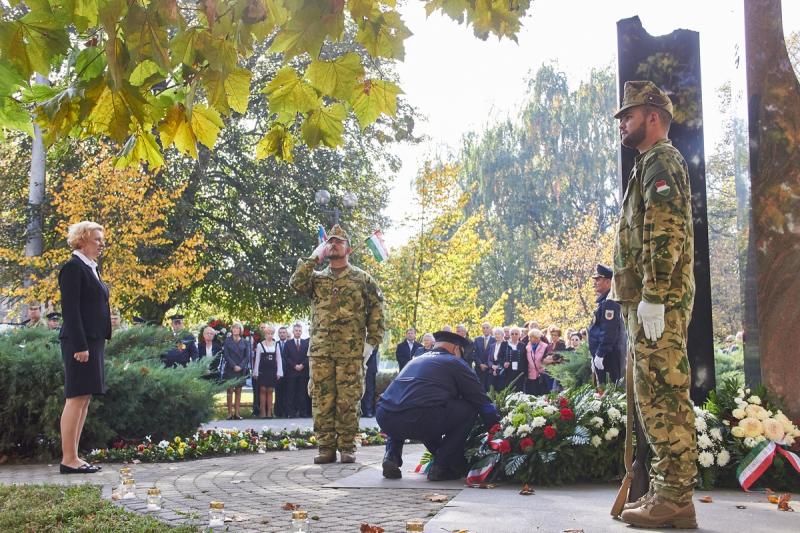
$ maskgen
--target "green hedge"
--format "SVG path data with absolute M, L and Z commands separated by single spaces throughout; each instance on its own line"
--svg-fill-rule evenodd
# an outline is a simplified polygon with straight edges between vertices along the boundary
M 214 395 L 222 387 L 212 381 L 200 378 L 206 371 L 204 363 L 194 363 L 185 368 L 164 369 L 159 357 L 171 344 L 169 333 L 160 328 L 133 328 L 117 335 L 108 343 L 106 357 L 106 381 L 109 392 L 103 396 L 95 396 L 91 403 L 81 443 L 81 449 L 108 447 L 120 440 L 140 440 L 150 434 L 154 440 L 169 438 L 177 434 L 191 434 L 204 422 L 210 419 L 213 411 Z M 24 456 L 55 456 L 60 450 L 59 421 L 64 402 L 63 383 L 63 366 L 58 338 L 54 332 L 38 328 L 17 330 L 0 336 L 0 414 L 0 452 Z

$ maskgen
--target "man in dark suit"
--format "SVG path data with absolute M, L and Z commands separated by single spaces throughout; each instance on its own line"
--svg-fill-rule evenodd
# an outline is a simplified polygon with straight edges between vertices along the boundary
M 396 348 L 396 358 L 399 366 L 399 370 L 402 371 L 406 364 L 411 360 L 412 356 L 417 349 L 423 346 L 416 341 L 416 329 L 412 327 L 407 329 L 406 334 L 406 339 L 398 344 Z
M 286 379 L 279 379 L 275 388 L 275 394 L 274 415 L 277 419 L 287 417 L 286 402 Z M 283 375 L 288 377 L 288 362 L 285 355 L 285 348 L 289 337 L 288 330 L 285 326 L 281 326 L 278 330 L 278 339 L 277 343 L 281 354 L 281 358 L 283 369 Z
M 375 400 L 376 378 L 378 370 L 378 359 L 379 361 L 378 347 L 375 347 L 366 363 L 365 382 L 365 391 L 361 401 L 361 413 L 363 417 L 374 417 L 375 413 Z
M 494 353 L 496 340 L 492 334 L 492 325 L 485 321 L 481 326 L 483 335 L 473 340 L 473 354 L 476 374 L 484 387 L 488 391 L 489 369 L 489 355 Z
M 306 415 L 308 374 L 308 355 L 309 339 L 301 339 L 302 331 L 302 325 L 298 323 L 293 326 L 293 338 L 287 341 L 285 345 L 285 357 L 287 361 L 286 388 L 286 403 L 287 417 L 297 417 Z
M 475 348 L 473 343 L 471 339 L 469 338 L 467 329 L 464 324 L 458 324 L 456 327 L 456 333 L 467 340 L 467 345 L 464 349 L 464 354 L 463 358 L 471 368 L 475 365 Z

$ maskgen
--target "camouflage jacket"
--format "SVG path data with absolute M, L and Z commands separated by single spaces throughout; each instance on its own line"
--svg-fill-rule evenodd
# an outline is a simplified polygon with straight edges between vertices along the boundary
M 624 199 L 614 247 L 614 273 L 611 299 L 624 303 L 635 304 L 642 300 L 690 310 L 693 305 L 695 286 L 693 268 L 694 240 L 692 218 L 691 194 L 686 163 L 678 150 L 672 146 L 671 141 L 666 139 L 656 143 L 652 148 L 637 156 Z
M 295 272 L 290 279 L 290 285 L 299 293 L 311 298 L 311 334 L 308 357 L 362 358 L 365 341 L 374 347 L 381 343 L 384 332 L 384 319 L 383 296 L 374 279 L 367 273 L 352 265 L 347 266 L 338 276 L 333 273 L 329 266 L 320 271 L 313 270 L 317 262 L 313 259 L 301 259 Z

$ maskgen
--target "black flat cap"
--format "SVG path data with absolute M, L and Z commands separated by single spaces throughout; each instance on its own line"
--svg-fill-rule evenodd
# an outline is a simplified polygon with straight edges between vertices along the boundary
M 456 333 L 447 331 L 438 331 L 433 333 L 434 337 L 437 342 L 446 342 L 458 345 L 465 348 L 469 346 L 469 342 L 466 338 L 461 336 Z

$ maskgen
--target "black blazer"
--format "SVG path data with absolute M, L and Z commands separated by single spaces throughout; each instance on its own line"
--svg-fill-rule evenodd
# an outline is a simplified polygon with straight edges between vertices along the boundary
M 412 359 L 412 355 L 420 348 L 422 348 L 421 344 L 415 341 L 412 348 L 409 348 L 407 340 L 404 340 L 399 343 L 396 348 L 396 358 L 401 371 L 407 363 Z
M 280 352 L 287 362 L 286 367 L 287 372 L 285 375 L 288 377 L 299 377 L 308 375 L 308 365 L 309 367 L 308 357 L 309 339 L 300 339 L 300 346 L 299 351 L 296 345 L 294 337 L 286 341 L 283 352 Z M 294 367 L 298 364 L 304 365 L 303 370 L 298 372 Z
M 59 338 L 69 340 L 76 352 L 88 351 L 88 340 L 110 339 L 112 331 L 110 318 L 109 291 L 104 283 L 96 278 L 91 268 L 78 257 L 74 255 L 63 265 L 59 273 L 59 281 L 63 321 Z
M 493 354 L 495 347 L 496 340 L 493 336 L 489 336 L 488 345 L 484 350 L 484 336 L 477 336 L 473 341 L 473 355 L 475 364 L 488 364 L 487 362 L 490 354 Z

